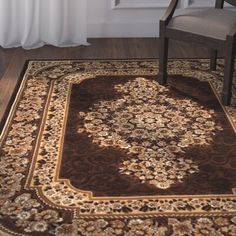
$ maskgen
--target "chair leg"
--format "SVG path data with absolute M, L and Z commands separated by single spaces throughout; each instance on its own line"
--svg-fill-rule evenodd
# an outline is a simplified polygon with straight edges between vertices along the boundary
M 216 70 L 217 60 L 217 50 L 211 49 L 211 53 L 210 64 L 210 69 L 211 71 L 215 71 Z
M 232 93 L 232 86 L 234 67 L 234 47 L 233 42 L 232 44 L 226 51 L 225 57 L 224 74 L 223 88 L 222 95 L 222 102 L 224 106 L 230 105 Z
M 169 39 L 164 37 L 161 37 L 160 42 L 160 48 L 159 65 L 159 71 L 158 82 L 162 85 L 166 84 L 167 80 L 167 72 L 168 54 L 168 45 Z

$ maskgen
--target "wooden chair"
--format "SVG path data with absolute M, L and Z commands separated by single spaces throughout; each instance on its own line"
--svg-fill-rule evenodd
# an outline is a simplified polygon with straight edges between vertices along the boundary
M 206 9 L 184 15 L 181 15 L 173 17 L 176 8 L 179 1 L 177 0 L 172 0 L 164 16 L 160 21 L 160 59 L 159 66 L 160 70 L 158 80 L 160 84 L 164 85 L 167 81 L 168 44 L 169 39 L 180 40 L 195 43 L 199 43 L 208 47 L 211 48 L 211 55 L 210 70 L 216 70 L 217 51 L 221 51 L 224 56 L 225 62 L 223 87 L 222 96 L 222 101 L 223 105 L 229 105 L 231 100 L 232 92 L 232 85 L 234 66 L 234 55 L 236 39 L 236 12 L 223 9 L 224 3 L 225 1 L 232 5 L 236 6 L 236 0 L 216 0 L 215 8 Z

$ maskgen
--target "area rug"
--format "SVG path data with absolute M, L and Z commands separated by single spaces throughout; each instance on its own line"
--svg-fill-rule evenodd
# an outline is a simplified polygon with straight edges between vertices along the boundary
M 236 95 L 234 89 L 231 107 L 222 107 L 219 98 L 222 88 L 223 62 L 220 61 L 216 72 L 209 72 L 208 60 L 199 59 L 189 60 L 170 60 L 168 84 L 164 87 L 157 83 L 158 60 L 30 61 L 0 138 L 1 151 L 0 168 L 0 209 L 1 235 L 94 236 L 119 236 L 212 235 L 236 235 Z

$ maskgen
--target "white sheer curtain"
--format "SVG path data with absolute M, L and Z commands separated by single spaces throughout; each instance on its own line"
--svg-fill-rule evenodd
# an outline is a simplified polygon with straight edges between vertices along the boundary
M 49 44 L 57 46 L 66 46 L 87 45 L 87 0 L 0 0 L 0 46 L 8 48 L 21 46 L 28 49 L 42 46 L 45 44 Z

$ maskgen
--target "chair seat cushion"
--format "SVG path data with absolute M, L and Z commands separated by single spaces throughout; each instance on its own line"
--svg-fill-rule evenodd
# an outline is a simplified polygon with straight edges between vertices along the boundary
M 221 40 L 225 40 L 227 35 L 230 33 L 236 23 L 236 12 L 228 10 L 220 9 L 216 9 L 212 8 L 214 9 L 210 9 L 198 11 L 184 15 L 181 15 L 173 17 L 167 27 L 170 28 L 197 34 L 200 35 L 216 38 Z

